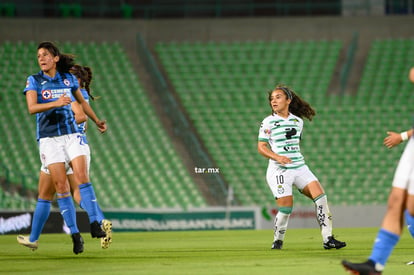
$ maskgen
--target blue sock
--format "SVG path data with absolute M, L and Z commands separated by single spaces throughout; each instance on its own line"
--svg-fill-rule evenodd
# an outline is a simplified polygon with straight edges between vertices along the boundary
M 411 214 L 407 211 L 409 210 L 405 210 L 405 220 L 406 218 L 407 227 L 412 237 L 414 238 L 414 217 L 410 215 Z
M 33 215 L 31 231 L 30 238 L 30 242 L 34 242 L 38 240 L 46 222 L 49 216 L 50 212 L 51 205 L 51 201 L 47 200 L 44 200 L 39 198 L 37 202 L 35 210 Z
M 378 233 L 370 256 L 369 259 L 376 263 L 378 263 L 384 267 L 388 259 L 391 254 L 393 249 L 398 242 L 400 238 L 400 236 L 390 232 L 383 229 L 381 229 Z
M 79 203 L 80 208 L 84 210 L 85 208 L 84 204 L 81 198 L 80 205 Z
M 60 210 L 60 212 L 66 224 L 70 230 L 71 234 L 77 233 L 80 231 L 79 230 L 76 223 L 76 210 L 71 196 L 68 196 L 64 197 L 64 194 L 57 194 L 58 197 L 57 200 Z
M 105 219 L 104 215 L 98 203 L 97 204 L 97 219 L 99 223 L 102 223 L 102 220 Z M 84 203 L 82 199 L 79 206 L 83 209 L 85 209 L 84 207 Z
M 98 203 L 97 204 L 97 218 L 100 224 L 101 222 L 102 224 L 102 220 L 105 219 L 104 215 Z
M 85 209 L 88 215 L 90 223 L 92 223 L 97 220 L 97 216 L 98 212 L 97 207 L 97 202 L 95 194 L 93 187 L 91 183 L 87 182 L 80 185 L 79 186 L 80 193 L 81 197 L 81 205 L 83 209 Z

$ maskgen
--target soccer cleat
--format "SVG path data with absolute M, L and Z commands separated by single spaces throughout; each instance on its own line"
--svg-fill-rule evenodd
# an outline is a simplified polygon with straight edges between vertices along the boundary
M 106 234 L 102 229 L 100 225 L 97 221 L 94 221 L 94 222 L 90 224 L 91 232 L 92 239 L 93 238 L 102 238 L 106 236 Z
M 375 270 L 375 265 L 373 261 L 369 260 L 363 263 L 352 263 L 344 260 L 343 259 L 342 264 L 347 271 L 351 274 L 356 275 L 381 275 L 382 273 L 383 272 Z
M 80 234 L 79 232 L 71 235 L 73 243 L 73 252 L 76 254 L 82 253 L 84 249 L 84 243 L 83 239 Z
M 347 243 L 336 240 L 333 236 L 329 236 L 328 238 L 328 242 L 324 243 L 323 246 L 326 249 L 330 249 L 334 248 L 338 249 L 342 248 L 346 246 L 346 244 Z
M 281 240 L 277 240 L 273 242 L 271 249 L 280 249 L 278 250 L 282 249 L 283 245 L 283 241 Z
M 102 219 L 102 228 L 106 235 L 105 237 L 101 238 L 101 246 L 103 249 L 107 249 L 110 245 L 112 242 L 112 222 L 108 220 L 104 219 L 103 221 Z
M 35 251 L 38 247 L 38 241 L 32 242 L 30 242 L 30 240 L 28 236 L 18 235 L 17 238 L 18 243 L 25 246 L 29 248 L 33 251 Z

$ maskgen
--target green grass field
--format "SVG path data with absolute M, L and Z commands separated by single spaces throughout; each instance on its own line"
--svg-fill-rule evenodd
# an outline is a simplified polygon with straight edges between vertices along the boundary
M 323 250 L 319 229 L 288 229 L 283 250 L 271 250 L 272 230 L 213 231 L 114 233 L 112 246 L 106 250 L 101 249 L 99 241 L 91 238 L 89 234 L 83 233 L 85 241 L 85 251 L 78 255 L 73 254 L 71 239 L 67 234 L 45 234 L 41 236 L 39 249 L 33 252 L 27 248 L 17 244 L 15 235 L 0 235 L 0 273 L 13 274 L 19 273 L 42 274 L 54 273 L 59 274 L 239 274 L 278 274 L 282 275 L 311 274 L 325 275 L 346 274 L 339 262 L 343 259 L 364 261 L 370 253 L 373 241 L 377 232 L 378 228 L 359 228 L 345 229 L 337 228 L 334 232 L 339 239 L 347 242 L 348 246 L 340 250 Z M 413 241 L 408 233 L 404 232 L 387 265 L 384 274 L 414 274 L 414 265 L 408 266 L 404 264 L 414 259 Z

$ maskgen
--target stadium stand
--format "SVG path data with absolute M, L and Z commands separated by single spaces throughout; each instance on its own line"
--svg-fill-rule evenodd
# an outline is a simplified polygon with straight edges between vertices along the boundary
M 121 45 L 115 42 L 111 43 L 75 43 L 63 42 L 60 46 L 63 52 L 76 54 L 78 63 L 92 67 L 94 79 L 92 85 L 93 93 L 101 98 L 92 103 L 96 111 L 107 120 L 110 129 L 103 137 L 92 126 L 88 132 L 92 154 L 91 176 L 98 197 L 103 208 L 182 208 L 204 206 L 206 203 L 175 150 L 166 132 L 156 115 L 147 95 L 143 90 L 136 74 Z M 0 46 L 1 89 L 5 91 L 2 100 L 7 108 L 0 108 L 0 118 L 5 121 L 1 125 L 0 146 L 1 158 L 10 169 L 37 176 L 40 165 L 35 137 L 35 117 L 28 115 L 25 100 L 22 94 L 26 77 L 39 71 L 34 52 L 37 46 L 34 42 L 26 43 L 3 42 Z M 37 191 L 37 184 L 35 180 L 33 185 L 26 187 Z M 21 178 L 12 179 L 14 184 L 21 184 Z M 18 66 L 10 64 L 10 60 L 18 60 Z
M 228 184 L 232 185 L 238 198 L 244 205 L 273 203 L 264 178 L 267 163 L 256 151 L 257 132 L 261 121 L 270 111 L 266 103 L 267 91 L 279 82 L 289 85 L 316 108 L 317 114 L 314 121 L 306 123 L 302 147 L 307 162 L 324 186 L 333 205 L 384 204 L 395 165 L 402 148 L 390 150 L 383 148 L 382 142 L 386 129 L 393 130 L 405 129 L 410 124 L 408 108 L 393 104 L 403 102 L 413 94 L 404 76 L 409 64 L 403 52 L 414 44 L 411 40 L 391 41 L 379 41 L 374 43 L 357 96 L 328 94 L 328 88 L 342 45 L 340 41 L 281 41 L 221 42 L 181 42 L 157 43 L 156 51 L 171 83 L 187 111 L 197 130 Z M 395 73 L 383 75 L 388 69 L 377 71 L 378 63 L 385 63 L 388 67 L 400 67 Z M 394 85 L 392 89 L 400 91 L 399 95 L 389 91 L 390 87 L 377 83 L 377 79 L 386 76 L 386 82 Z M 304 196 L 296 196 L 294 202 L 298 205 L 310 203 Z
M 170 82 L 203 143 L 219 168 L 221 175 L 232 187 L 242 205 L 274 205 L 264 177 L 267 162 L 256 150 L 257 133 L 261 120 L 270 112 L 267 103 L 267 91 L 277 83 L 286 83 L 315 107 L 317 114 L 313 122 L 306 122 L 301 149 L 308 164 L 319 178 L 326 190 L 332 205 L 385 204 L 396 163 L 403 148 L 399 147 L 389 150 L 381 145 L 387 130 L 401 131 L 411 125 L 409 103 L 414 99 L 413 86 L 407 81 L 406 72 L 412 66 L 414 39 L 383 39 L 374 41 L 371 45 L 357 93 L 340 95 L 327 91 L 344 44 L 337 40 L 216 42 L 164 42 L 156 44 L 155 50 Z M 91 66 L 94 72 L 93 91 L 100 99 L 93 103 L 95 109 L 107 119 L 111 129 L 103 138 L 92 128 L 88 133 L 92 150 L 92 176 L 102 207 L 107 208 L 140 208 L 205 206 L 206 202 L 172 145 L 140 83 L 130 61 L 119 43 L 66 42 L 61 45 L 64 52 L 77 53 L 79 63 Z M 35 139 L 35 120 L 27 112 L 24 97 L 19 94 L 23 88 L 25 77 L 39 70 L 32 50 L 36 48 L 35 42 L 3 42 L 0 48 L 0 65 L 0 85 L 6 93 L 1 94 L 4 108 L 0 108 L 0 157 L 10 169 L 22 171 L 26 174 L 37 175 L 39 166 L 38 154 Z M 311 204 L 304 196 L 295 196 L 295 205 Z M 16 198 L 5 205 L 19 207 L 22 198 Z M 36 182 L 26 181 L 27 188 L 36 190 Z M 13 184 L 22 181 L 18 173 L 14 173 Z M 18 66 L 11 66 L 11 60 L 18 60 Z M 131 117 L 135 123 L 129 123 Z

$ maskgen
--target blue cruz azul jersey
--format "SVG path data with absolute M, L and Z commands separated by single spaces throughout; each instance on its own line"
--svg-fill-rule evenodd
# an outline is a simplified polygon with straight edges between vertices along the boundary
M 86 135 L 86 121 L 79 124 L 78 123 L 78 128 L 79 132 L 81 135 L 82 140 L 84 144 L 88 144 L 87 138 Z M 85 100 L 89 105 L 89 95 L 86 89 L 82 88 L 80 90 Z M 74 101 L 76 100 L 73 95 L 71 95 L 72 101 Z
M 26 86 L 23 92 L 25 95 L 27 91 L 33 90 L 37 92 L 37 103 L 46 103 L 56 101 L 64 94 L 69 97 L 79 88 L 77 78 L 69 73 L 56 73 L 55 77 L 52 78 L 46 75 L 42 71 L 37 74 L 29 76 L 27 80 Z M 70 104 L 65 106 L 51 109 L 47 111 L 36 114 L 37 128 L 37 141 L 41 138 L 58 136 L 75 133 L 79 132 L 72 109 Z

